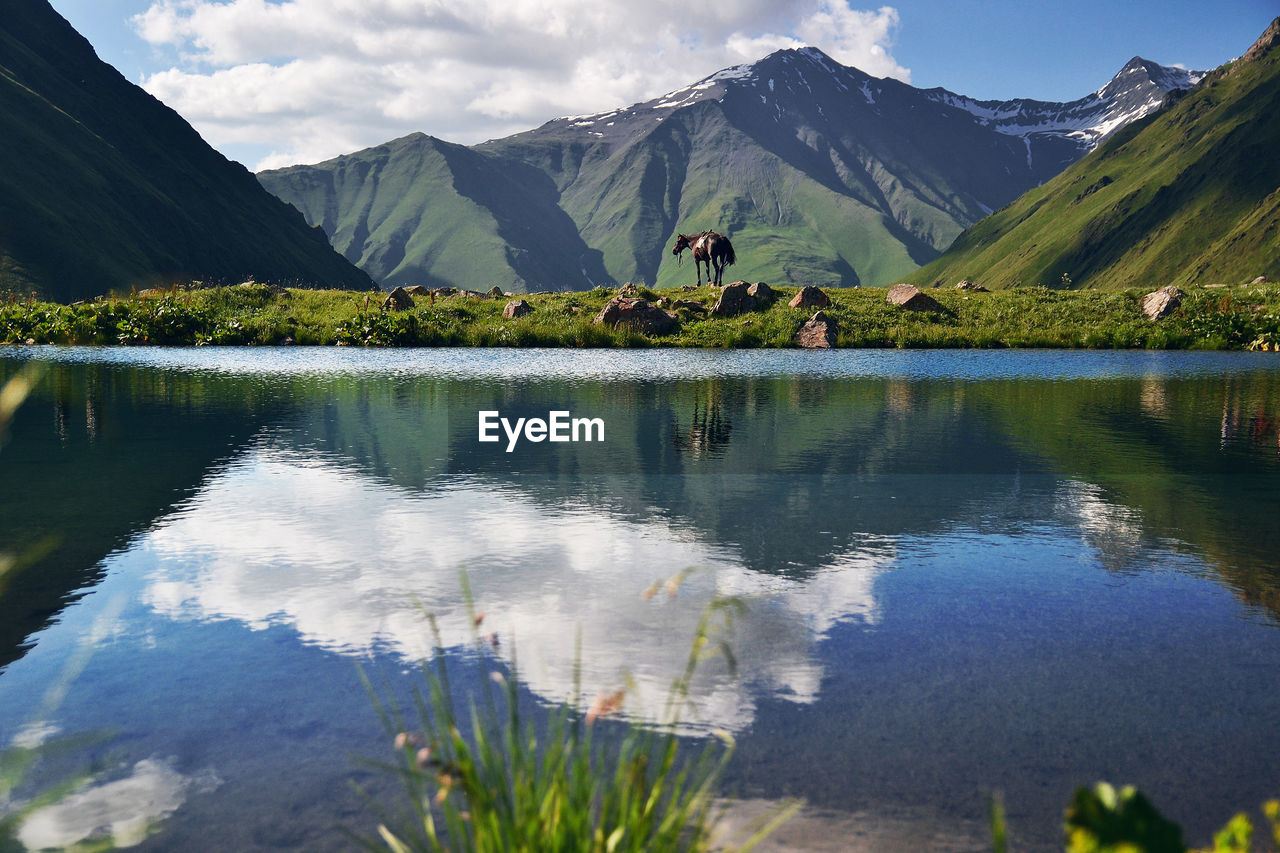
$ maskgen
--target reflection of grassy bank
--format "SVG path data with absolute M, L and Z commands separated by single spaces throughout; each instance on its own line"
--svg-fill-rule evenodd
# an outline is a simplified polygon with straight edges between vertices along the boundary
M 796 288 L 778 288 L 781 297 L 766 309 L 733 318 L 710 317 L 686 306 L 675 310 L 680 326 L 669 336 L 647 336 L 591 323 L 614 291 L 526 295 L 534 313 L 512 321 L 501 318 L 506 299 L 479 296 L 417 297 L 414 309 L 382 312 L 379 294 L 271 288 L 264 285 L 245 285 L 187 290 L 66 306 L 41 302 L 13 303 L 0 308 L 0 341 L 72 344 L 284 344 L 388 346 L 502 346 L 603 347 L 668 346 L 728 348 L 789 347 L 811 311 L 786 306 Z M 944 314 L 904 311 L 888 304 L 883 289 L 829 289 L 832 305 L 824 311 L 840 325 L 840 347 L 1000 347 L 1273 349 L 1280 344 L 1280 286 L 1261 285 L 1191 291 L 1178 313 L 1155 324 L 1141 314 L 1142 291 L 1057 291 L 1038 287 L 979 294 L 938 289 L 930 292 L 948 311 Z M 654 299 L 693 300 L 709 310 L 716 300 L 714 287 L 641 293 Z
M 1264 374 L 1225 377 L 1219 382 L 1191 381 L 1153 377 L 1139 381 L 1097 381 L 1089 383 L 991 383 L 980 388 L 981 407 L 1028 450 L 1051 461 L 1064 474 L 1101 487 L 1109 501 L 1135 510 L 1137 526 L 1149 537 L 1166 537 L 1189 544 L 1212 563 L 1218 575 L 1247 602 L 1280 614 L 1280 578 L 1274 557 L 1278 545 L 1274 520 L 1278 500 L 1274 482 L 1280 412 L 1274 396 L 1274 383 Z M 1142 546 L 1139 540 L 1125 533 L 1123 520 L 1097 516 L 1087 521 L 1109 569 L 1125 570 L 1129 552 Z

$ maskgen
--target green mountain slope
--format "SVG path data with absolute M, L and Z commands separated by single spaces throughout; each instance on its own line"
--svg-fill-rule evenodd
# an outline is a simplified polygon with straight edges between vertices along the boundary
M 922 285 L 970 278 L 992 288 L 1039 284 L 1058 286 L 1066 275 L 1075 287 L 1151 287 L 1249 281 L 1259 275 L 1280 279 L 1280 57 L 1280 22 L 1278 18 L 1246 56 L 1216 71 L 1169 110 L 1126 129 L 1053 180 L 1032 191 L 962 234 L 944 255 L 905 280 Z
M 262 184 L 324 228 L 340 251 L 384 284 L 448 283 L 473 289 L 563 290 L 631 280 L 665 287 L 693 281 L 694 271 L 669 254 L 676 233 L 714 229 L 731 236 L 738 255 L 730 276 L 775 284 L 886 285 L 936 257 L 963 229 L 1057 173 L 1092 147 L 1101 134 L 1156 107 L 1169 90 L 1192 85 L 1194 75 L 1135 59 L 1105 88 L 1070 104 L 976 102 L 939 89 L 924 91 L 840 65 L 814 48 L 779 51 L 756 63 L 732 68 L 654 100 L 605 113 L 557 119 L 528 132 L 466 148 L 415 135 L 316 165 L 260 173 Z
M 180 279 L 242 279 L 251 275 L 260 280 L 368 288 L 372 281 L 333 251 L 323 233 L 262 189 L 249 171 L 219 155 L 179 116 L 97 58 L 91 46 L 43 0 L 4 0 L 0 23 L 0 201 L 0 289 L 38 291 L 51 298 L 68 300 Z
M 544 173 L 528 165 L 417 133 L 385 144 L 313 166 L 287 168 L 261 173 L 261 184 L 302 211 L 308 221 L 324 228 L 335 248 L 387 287 L 404 284 L 459 285 L 476 288 L 499 285 L 505 290 L 525 290 L 531 281 L 543 289 L 583 289 L 606 277 L 598 255 L 584 243 L 570 218 L 557 206 L 558 191 Z

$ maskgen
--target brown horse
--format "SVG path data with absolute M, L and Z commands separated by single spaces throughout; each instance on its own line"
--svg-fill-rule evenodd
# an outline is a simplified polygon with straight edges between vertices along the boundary
M 736 256 L 731 243 L 728 238 L 712 231 L 707 231 L 694 235 L 677 234 L 672 253 L 682 261 L 682 251 L 687 248 L 692 250 L 699 286 L 701 286 L 701 263 L 707 263 L 708 284 L 721 285 L 724 268 L 736 262 Z

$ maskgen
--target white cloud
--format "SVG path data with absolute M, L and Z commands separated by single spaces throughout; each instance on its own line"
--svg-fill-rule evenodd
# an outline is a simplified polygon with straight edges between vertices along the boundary
M 701 665 L 690 689 L 688 723 L 740 730 L 751 724 L 760 691 L 800 704 L 816 701 L 824 672 L 813 648 L 838 622 L 873 624 L 880 618 L 874 583 L 893 564 L 897 548 L 887 540 L 840 553 L 804 580 L 775 577 L 748 570 L 732 549 L 703 542 L 661 519 L 629 520 L 582 508 L 556 511 L 518 492 L 480 484 L 424 494 L 406 492 L 317 459 L 304 459 L 291 452 L 262 449 L 249 452 L 216 477 L 184 508 L 161 522 L 129 553 L 132 560 L 152 560 L 140 601 L 173 619 L 235 620 L 256 629 L 284 623 L 294 627 L 304 641 L 334 652 L 362 655 L 378 650 L 414 660 L 430 656 L 433 642 L 417 602 L 436 616 L 445 646 L 463 646 L 473 639 L 472 625 L 458 590 L 460 568 L 467 570 L 474 599 L 486 614 L 483 627 L 502 636 L 496 655 L 507 657 L 518 647 L 525 686 L 552 703 L 573 701 L 577 676 L 588 695 L 633 683 L 624 713 L 650 721 L 662 720 L 669 687 L 685 666 L 697 625 L 713 596 L 734 595 L 751 600 L 729 639 L 739 665 L 735 676 L 716 658 Z M 648 601 L 641 594 L 646 585 L 697 566 L 672 599 L 664 591 Z
M 589 113 L 627 105 L 676 89 L 727 66 L 753 61 L 779 48 L 813 44 L 841 61 L 878 76 L 910 77 L 890 54 L 899 17 L 891 6 L 865 12 L 850 7 L 849 0 L 730 0 L 692 5 L 672 0 L 469 0 L 197 0 L 157 0 L 132 20 L 140 35 L 152 45 L 176 50 L 180 65 L 145 77 L 145 88 L 184 115 L 215 146 L 250 143 L 277 151 L 255 167 L 313 162 L 419 130 L 453 141 L 471 143 L 531 128 L 560 115 Z

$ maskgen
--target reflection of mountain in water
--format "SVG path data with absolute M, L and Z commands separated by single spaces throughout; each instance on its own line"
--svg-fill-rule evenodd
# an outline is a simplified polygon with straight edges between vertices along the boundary
M 0 590 L 0 667 L 19 655 L 21 642 L 65 606 L 74 591 L 96 582 L 101 560 L 197 489 L 205 474 L 252 438 L 262 420 L 264 390 L 254 384 L 215 375 L 171 374 L 137 368 L 54 365 L 16 415 L 8 444 L 0 454 L 0 551 L 29 556 Z M 0 386 L 9 374 L 12 363 L 0 361 Z
M 1077 529 L 1107 568 L 1125 569 L 1148 547 L 1187 543 L 1242 595 L 1279 613 L 1275 473 L 1276 378 L 1265 371 L 1199 379 L 1148 377 L 1102 381 L 825 379 L 804 376 L 652 381 L 461 381 L 418 376 L 281 375 L 270 378 L 86 364 L 61 364 L 15 422 L 13 440 L 0 460 L 0 510 L 17 548 L 53 533 L 61 548 L 17 578 L 1 603 L 5 655 L 91 578 L 97 562 L 218 474 L 225 459 L 305 459 L 319 475 L 385 484 L 416 510 L 446 511 L 431 502 L 460 488 L 478 501 L 549 519 L 515 528 L 494 515 L 489 524 L 466 528 L 445 516 L 431 520 L 479 539 L 508 543 L 524 562 L 564 560 L 566 538 L 542 553 L 531 546 L 553 526 L 573 531 L 574 547 L 608 552 L 611 537 L 647 531 L 632 553 L 638 588 L 693 563 L 739 565 L 732 588 L 813 582 L 833 567 L 883 549 L 898 536 L 927 536 L 960 527 L 1056 522 Z M 475 441 L 478 410 L 542 416 L 554 408 L 606 420 L 605 444 L 523 445 L 514 453 Z M 326 514 L 320 492 L 304 488 L 288 502 L 291 523 Z M 243 453 L 251 444 L 269 450 L 267 457 Z M 404 532 L 391 528 L 378 541 L 393 542 Z M 863 619 L 876 610 L 869 605 L 851 608 Z

